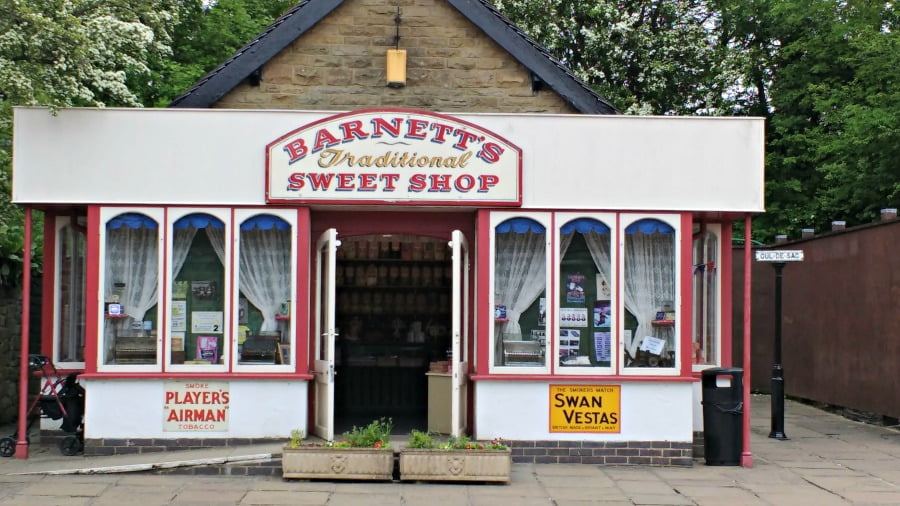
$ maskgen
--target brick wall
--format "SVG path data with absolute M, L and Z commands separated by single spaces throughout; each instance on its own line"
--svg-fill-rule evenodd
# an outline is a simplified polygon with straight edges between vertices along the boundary
M 611 465 L 693 466 L 692 442 L 648 441 L 603 441 L 599 442 L 583 441 L 510 441 L 513 463 L 565 463 Z
M 557 113 L 577 113 L 551 90 L 533 92 L 529 71 L 444 0 L 401 0 L 400 48 L 407 50 L 407 83 L 405 88 L 388 88 L 385 84 L 385 52 L 395 46 L 396 3 L 379 0 L 353 0 L 344 3 L 264 66 L 260 86 L 243 83 L 222 98 L 215 107 L 224 108 L 346 110 L 383 107 L 408 107 L 450 112 Z

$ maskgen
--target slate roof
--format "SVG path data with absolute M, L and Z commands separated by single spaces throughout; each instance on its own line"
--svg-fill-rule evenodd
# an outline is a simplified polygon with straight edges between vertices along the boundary
M 168 107 L 191 108 L 209 108 L 221 98 L 340 5 L 344 0 L 304 0 L 290 9 L 253 40 L 175 99 Z M 545 49 L 523 32 L 485 0 L 446 0 L 564 100 L 581 113 L 588 114 L 617 114 L 615 107 L 581 81 L 564 65 L 556 59 Z

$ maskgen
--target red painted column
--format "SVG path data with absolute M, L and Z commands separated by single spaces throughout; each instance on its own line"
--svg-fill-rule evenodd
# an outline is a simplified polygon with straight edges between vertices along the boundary
M 753 467 L 752 455 L 750 445 L 750 419 L 751 409 L 750 390 L 751 380 L 750 376 L 751 368 L 751 276 L 752 269 L 751 258 L 752 243 L 751 238 L 751 218 L 749 214 L 745 216 L 744 249 L 744 290 L 743 313 L 743 368 L 744 372 L 743 381 L 743 449 L 740 463 L 744 467 Z
M 22 285 L 21 337 L 19 391 L 19 414 L 15 458 L 22 459 L 28 459 L 27 411 L 29 368 L 29 324 L 30 302 L 30 279 L 32 230 L 31 207 L 24 207 L 24 241 Z

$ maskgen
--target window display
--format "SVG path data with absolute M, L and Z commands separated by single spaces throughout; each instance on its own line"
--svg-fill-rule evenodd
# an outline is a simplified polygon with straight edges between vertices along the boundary
M 612 291 L 613 272 L 611 268 L 611 229 L 604 222 L 592 218 L 578 217 L 562 224 L 559 231 L 559 320 L 558 365 L 569 372 L 582 372 L 586 369 L 612 366 L 613 338 L 615 326 L 612 310 L 614 298 Z M 559 214 L 557 219 L 565 219 L 565 215 Z
M 546 363 L 546 307 L 548 268 L 548 238 L 546 227 L 534 219 L 526 217 L 512 217 L 494 226 L 494 291 L 495 295 L 494 366 L 529 367 L 544 367 Z
M 238 365 L 289 364 L 292 341 L 290 328 L 291 314 L 291 300 L 294 289 L 294 272 L 292 259 L 294 255 L 294 234 L 291 224 L 283 218 L 270 214 L 255 214 L 244 219 L 239 224 L 238 261 L 238 300 L 237 361 Z
M 172 226 L 171 279 L 172 283 L 170 305 L 169 340 L 169 361 L 174 365 L 214 366 L 225 363 L 228 351 L 224 337 L 227 318 L 225 301 L 228 294 L 224 265 L 228 265 L 228 256 L 230 252 L 225 240 L 227 227 L 224 221 L 210 214 L 197 212 L 183 216 L 175 220 Z
M 719 277 L 719 245 L 718 234 L 721 229 L 720 225 L 707 225 L 703 227 L 705 231 L 695 234 L 693 242 L 693 304 L 694 310 L 691 359 L 693 364 L 702 365 L 714 365 L 718 364 L 719 322 L 719 304 L 718 289 Z
M 73 223 L 70 217 L 58 217 L 56 221 L 57 233 L 57 257 L 56 262 L 57 276 L 55 314 L 55 358 L 57 363 L 84 364 L 85 324 L 84 318 L 86 262 L 85 255 L 86 241 L 83 217 Z
M 158 364 L 158 342 L 157 335 L 160 256 L 160 228 L 157 219 L 138 212 L 128 212 L 116 215 L 105 221 L 104 237 L 105 245 L 103 284 L 105 294 L 101 364 Z
M 634 333 L 625 335 L 623 355 L 625 368 L 651 367 L 664 368 L 676 368 L 678 353 L 678 342 L 676 328 L 677 315 L 675 307 L 676 283 L 676 261 L 677 241 L 674 227 L 662 220 L 644 218 L 629 224 L 625 227 L 624 250 L 624 307 L 636 319 L 637 325 Z

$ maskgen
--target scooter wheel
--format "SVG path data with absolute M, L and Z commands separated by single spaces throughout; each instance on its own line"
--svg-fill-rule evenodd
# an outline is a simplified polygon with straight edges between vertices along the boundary
M 5 437 L 0 440 L 0 456 L 5 457 L 9 457 L 13 455 L 15 451 L 16 441 L 13 437 Z
M 62 454 L 66 456 L 73 456 L 79 454 L 83 449 L 83 444 L 77 436 L 69 435 L 60 441 L 59 448 Z

